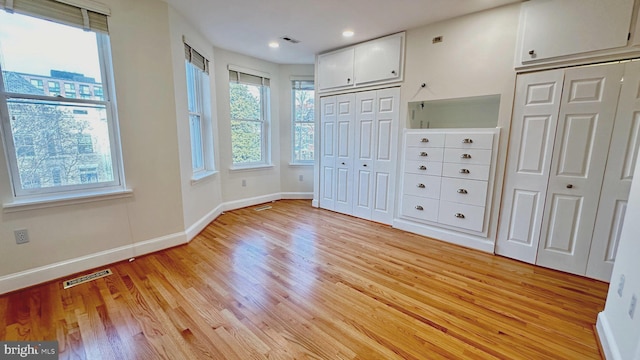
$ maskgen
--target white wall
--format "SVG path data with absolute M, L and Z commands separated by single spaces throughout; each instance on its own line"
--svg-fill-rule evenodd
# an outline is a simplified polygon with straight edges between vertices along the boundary
M 406 46 L 405 81 L 401 89 L 401 108 L 400 117 L 402 126 L 409 127 L 408 102 L 459 98 L 492 95 L 500 95 L 498 126 L 502 128 L 500 138 L 492 210 L 488 236 L 491 241 L 495 242 L 507 147 L 510 126 L 516 74 L 513 65 L 519 17 L 520 4 L 515 4 L 469 15 L 407 31 Z M 432 39 L 437 36 L 442 36 L 444 42 L 433 44 Z M 425 82 L 426 88 L 420 87 Z
M 623 227 L 612 275 L 611 282 L 604 311 L 599 314 L 597 326 L 599 336 L 607 354 L 607 359 L 628 359 L 640 360 L 640 237 L 640 194 L 640 157 L 636 165 Z M 631 298 L 634 293 L 639 302 L 633 320 L 628 314 Z M 618 296 L 618 287 L 622 274 L 625 278 L 625 282 L 622 296 Z
M 293 106 L 292 102 L 291 77 L 310 76 L 312 79 L 314 75 L 314 65 L 282 65 L 279 67 L 280 73 L 280 100 L 279 104 L 280 114 L 280 152 L 282 161 L 281 166 L 281 184 L 282 190 L 289 198 L 294 197 L 311 198 L 313 190 L 313 164 L 309 165 L 291 165 L 292 159 L 292 127 L 291 123 Z M 302 181 L 299 179 L 302 175 Z
M 212 46 L 200 33 L 193 29 L 187 20 L 173 8 L 169 7 L 170 36 L 173 66 L 174 88 L 176 102 L 175 115 L 179 147 L 181 189 L 185 227 L 190 230 L 187 235 L 189 239 L 193 237 L 222 211 L 222 201 L 221 180 L 219 172 L 194 183 L 192 181 L 191 149 L 190 130 L 188 118 L 188 106 L 186 88 L 186 79 L 184 49 L 184 37 L 190 45 L 210 61 L 210 68 L 213 69 L 216 61 Z M 216 171 L 221 167 L 218 145 L 220 140 L 218 128 L 217 106 L 215 93 L 216 83 L 215 71 L 211 70 L 209 77 L 209 91 L 204 93 L 210 97 L 211 111 L 212 133 Z
M 3 210 L 0 214 L 0 293 L 88 268 L 132 256 L 139 252 L 153 250 L 155 245 L 146 242 L 154 242 L 163 247 L 185 241 L 183 207 L 181 194 L 175 102 L 167 4 L 155 0 L 103 0 L 111 9 L 110 32 L 119 120 L 127 184 L 133 191 L 133 197 L 9 213 Z M 13 201 L 6 162 L 0 160 L 0 201 L 7 203 Z M 29 231 L 30 243 L 22 245 L 15 245 L 13 229 L 25 228 Z

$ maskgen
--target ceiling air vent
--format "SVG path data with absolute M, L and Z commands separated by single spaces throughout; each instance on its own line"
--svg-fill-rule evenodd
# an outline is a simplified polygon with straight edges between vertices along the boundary
M 283 40 L 289 42 L 293 44 L 297 44 L 300 43 L 300 40 L 295 39 L 288 36 L 284 36 L 280 38 Z

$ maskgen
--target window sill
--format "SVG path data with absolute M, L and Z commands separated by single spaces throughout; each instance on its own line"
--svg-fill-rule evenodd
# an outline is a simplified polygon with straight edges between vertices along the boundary
M 314 165 L 314 163 L 313 162 L 307 163 L 300 163 L 292 162 L 288 164 L 290 165 L 288 166 L 293 167 L 313 167 Z
M 234 166 L 230 167 L 230 171 L 243 171 L 260 170 L 272 168 L 276 167 L 272 164 L 260 164 L 262 165 L 258 165 L 238 166 Z
M 202 171 L 192 175 L 191 181 L 191 185 L 194 185 L 199 183 L 209 178 L 218 173 L 218 171 Z
M 133 197 L 133 190 L 129 189 L 122 190 L 118 190 L 98 191 L 68 195 L 55 195 L 43 197 L 24 199 L 17 199 L 12 202 L 4 203 L 2 206 L 5 213 L 9 213 L 23 211 L 46 208 L 70 205 L 86 203 L 99 201 Z

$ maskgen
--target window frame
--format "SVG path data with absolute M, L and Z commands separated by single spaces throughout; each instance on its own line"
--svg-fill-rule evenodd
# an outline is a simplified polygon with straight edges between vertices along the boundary
M 239 79 L 243 75 L 247 75 L 257 78 L 261 78 L 261 85 L 259 85 L 260 103 L 260 119 L 235 119 L 229 116 L 230 122 L 237 121 L 260 123 L 261 135 L 261 160 L 259 161 L 238 163 L 234 162 L 233 147 L 233 138 L 232 136 L 231 170 L 240 170 L 269 167 L 272 167 L 271 126 L 271 78 L 269 74 L 232 65 L 228 65 L 229 72 L 234 72 L 239 75 L 236 80 L 229 79 L 229 92 L 230 94 L 232 84 L 239 84 L 251 86 L 258 86 L 256 83 L 244 82 Z M 229 99 L 229 107 L 231 107 L 231 99 Z
M 314 166 L 316 154 L 314 150 L 313 158 L 309 160 L 301 160 L 296 157 L 295 147 L 296 145 L 296 125 L 301 124 L 310 124 L 314 126 L 314 139 L 312 143 L 315 145 L 315 82 L 313 77 L 292 77 L 291 80 L 291 102 L 292 100 L 291 109 L 291 165 L 307 165 Z M 313 83 L 314 89 L 314 120 L 310 121 L 296 121 L 296 91 L 301 89 L 296 89 L 295 84 L 298 82 L 308 82 Z
M 112 59 L 109 36 L 106 32 L 95 31 L 98 57 L 102 80 L 101 85 L 104 91 L 104 96 L 102 100 L 70 98 L 47 95 L 39 95 L 5 92 L 3 76 L 0 70 L 0 137 L 4 142 L 14 203 L 19 204 L 39 203 L 45 201 L 75 199 L 82 196 L 93 197 L 98 194 L 117 193 L 127 192 L 125 183 L 115 97 L 115 93 L 112 86 L 113 78 Z M 55 106 L 62 104 L 71 104 L 104 106 L 107 124 L 113 180 L 96 183 L 66 185 L 32 189 L 23 189 L 22 186 L 11 125 L 8 102 L 13 99 L 45 101 Z M 37 15 L 20 13 L 20 15 L 27 16 L 44 21 L 49 21 Z M 55 21 L 59 24 L 78 28 L 80 27 Z M 57 89 L 62 90 L 59 81 L 55 81 L 58 85 Z M 5 208 L 14 206 L 4 204 Z M 48 84 L 45 94 L 49 92 Z

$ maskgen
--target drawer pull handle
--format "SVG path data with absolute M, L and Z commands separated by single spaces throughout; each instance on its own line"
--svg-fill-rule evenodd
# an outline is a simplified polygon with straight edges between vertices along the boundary
M 465 189 L 459 189 L 458 188 L 457 193 L 462 194 L 468 194 L 468 191 Z
M 423 165 L 421 166 L 417 169 L 422 170 L 424 170 L 422 171 L 427 170 L 427 167 Z
M 471 172 L 467 169 L 460 169 L 459 173 L 464 174 L 468 174 Z
M 455 216 L 457 218 L 464 219 L 465 217 L 465 215 L 461 213 L 456 213 Z
M 424 209 L 422 206 L 418 205 L 414 207 L 416 208 L 414 209 L 421 211 L 425 210 Z
M 426 143 L 430 141 L 429 140 L 428 138 L 422 138 L 421 141 L 422 143 Z
M 462 140 L 462 143 L 466 144 L 470 144 L 473 143 L 473 140 L 469 138 L 466 138 Z
M 472 158 L 471 154 L 463 154 L 462 153 L 461 158 L 466 159 L 470 159 Z
M 428 153 L 426 152 L 421 152 L 420 155 L 422 157 L 427 157 L 428 155 Z
M 423 189 L 427 187 L 423 184 L 421 183 L 417 185 L 418 188 L 422 188 Z

